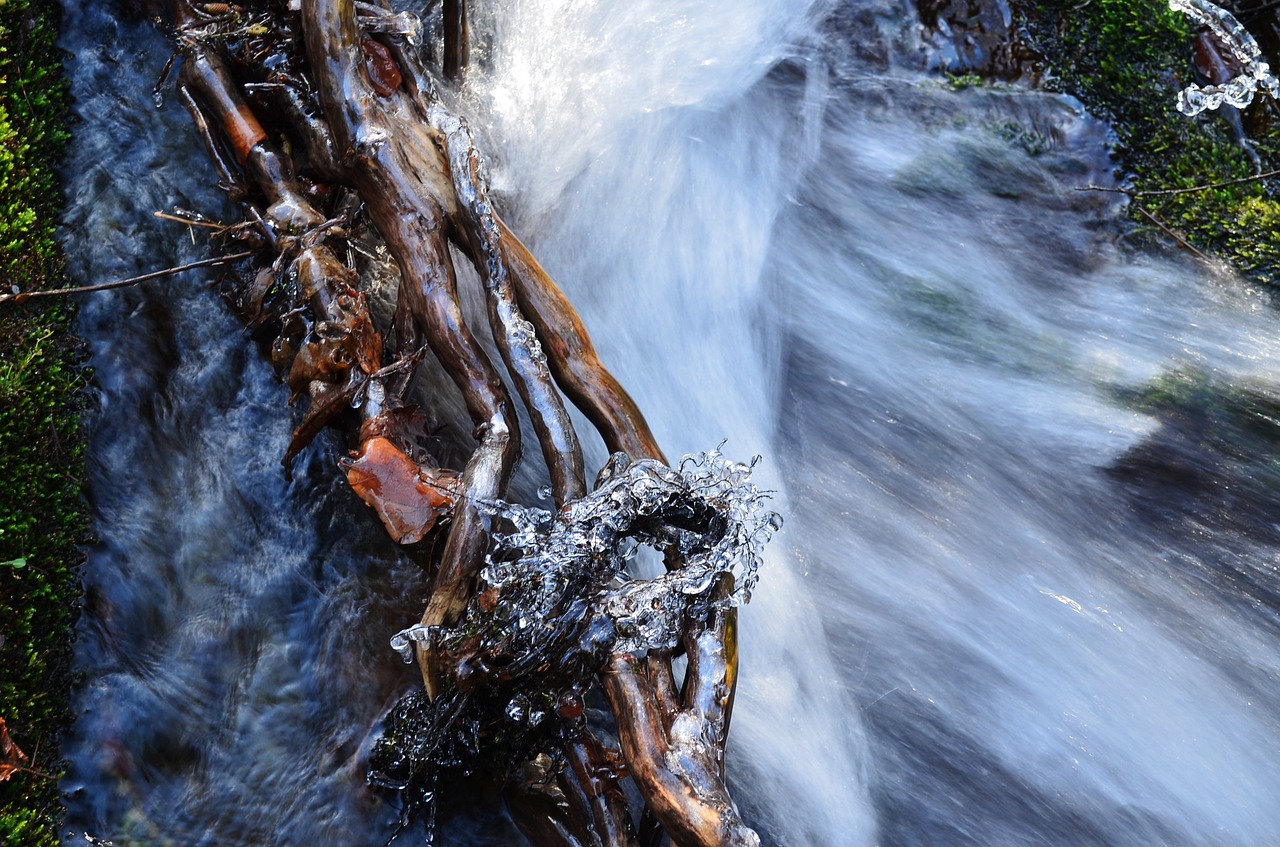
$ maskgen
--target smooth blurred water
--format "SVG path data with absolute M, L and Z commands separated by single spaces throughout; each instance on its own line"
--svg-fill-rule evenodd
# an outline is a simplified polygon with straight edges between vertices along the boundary
M 582 312 L 599 348 L 673 455 L 726 443 L 729 455 L 765 457 L 759 473 L 787 517 L 744 618 L 743 672 L 728 769 L 738 803 L 768 843 L 794 845 L 1265 845 L 1280 827 L 1280 682 L 1277 677 L 1278 318 L 1269 294 L 1175 255 L 1129 248 L 1113 196 L 1076 188 L 1113 184 L 1105 129 L 1066 99 L 1009 87 L 956 90 L 929 74 L 909 8 L 889 2 L 532 2 L 478 10 L 482 57 L 464 101 L 488 150 L 503 209 Z M 123 844 L 382 844 L 395 811 L 363 788 L 362 753 L 377 715 L 413 680 L 385 640 L 418 615 L 423 582 L 338 481 L 332 440 L 310 448 L 292 485 L 277 467 L 292 420 L 284 389 L 211 292 L 186 280 L 91 297 L 82 313 L 103 398 L 94 426 L 92 494 L 101 541 L 86 570 L 87 605 L 76 648 L 86 679 L 71 755 L 69 826 Z M 65 8 L 80 126 L 69 172 L 66 240 L 73 268 L 87 279 L 110 279 L 208 253 L 182 227 L 150 218 L 156 208 L 221 209 L 203 153 L 179 107 L 151 108 L 149 92 L 168 50 L 145 21 L 114 22 L 107 7 Z M 445 843 L 510 843 L 515 837 L 492 803 L 446 822 Z

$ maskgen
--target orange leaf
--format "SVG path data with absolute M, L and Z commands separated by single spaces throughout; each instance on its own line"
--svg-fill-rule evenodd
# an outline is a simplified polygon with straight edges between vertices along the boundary
M 361 451 L 356 458 L 344 463 L 349 484 L 365 503 L 376 511 L 391 536 L 398 543 L 405 544 L 419 542 L 441 514 L 451 511 L 456 493 L 456 478 L 450 474 L 421 467 L 385 437 L 373 436 L 363 442 Z
M 7 781 L 15 772 L 23 770 L 28 757 L 9 736 L 5 720 L 0 716 L 0 782 Z

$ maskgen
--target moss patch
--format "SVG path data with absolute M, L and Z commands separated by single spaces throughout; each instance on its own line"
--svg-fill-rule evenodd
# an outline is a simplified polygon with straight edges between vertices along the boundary
M 68 693 L 71 677 L 71 627 L 79 592 L 76 572 L 87 527 L 80 491 L 84 467 L 78 408 L 84 376 L 77 366 L 82 354 L 70 332 L 72 311 L 66 303 L 50 305 L 0 306 L 0 531 L 0 711 L 15 742 L 31 756 L 30 768 L 56 777 L 59 771 L 58 734 L 69 724 Z M 56 41 L 55 5 L 27 0 L 0 0 L 0 252 L 1 284 L 28 290 L 63 285 L 61 256 L 53 236 L 61 199 L 55 169 L 66 139 L 67 98 Z M 12 845 L 55 845 L 62 812 L 56 780 L 21 771 L 0 785 L 0 843 Z

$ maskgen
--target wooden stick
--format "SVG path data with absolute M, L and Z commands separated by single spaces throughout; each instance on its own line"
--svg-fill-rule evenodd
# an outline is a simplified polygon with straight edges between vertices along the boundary
M 196 261 L 191 263 L 112 282 L 78 287 L 0 294 L 0 304 L 8 303 L 19 304 L 30 299 L 81 294 L 132 286 L 145 282 L 170 276 L 191 270 L 234 262 L 254 256 L 255 251 L 244 251 L 238 253 Z
M 443 69 L 446 79 L 457 80 L 469 62 L 469 35 L 467 23 L 466 0 L 443 0 L 442 11 L 444 43 Z
M 301 233 L 320 225 L 325 219 L 302 194 L 296 183 L 291 160 L 278 151 L 235 84 L 227 61 L 220 51 L 194 41 L 189 45 L 181 76 L 184 86 L 215 115 L 221 118 L 221 132 L 240 165 L 266 195 L 268 205 L 264 215 L 276 236 Z
M 528 411 L 550 473 L 554 500 L 558 508 L 586 494 L 583 460 L 578 439 L 562 398 L 556 388 L 534 326 L 526 320 L 517 302 L 511 274 L 502 252 L 502 232 L 485 189 L 480 159 L 465 123 L 454 118 L 448 131 L 444 133 L 463 232 L 487 291 L 491 330 L 511 377 Z
M 704 725 L 693 714 L 681 713 L 668 731 L 647 676 L 640 671 L 633 655 L 616 653 L 599 676 L 617 721 L 618 736 L 626 761 L 646 802 L 673 841 L 683 847 L 759 847 L 759 838 L 740 818 L 720 778 L 718 765 L 698 736 Z M 678 755 L 680 768 L 672 769 L 671 758 Z
M 1244 184 L 1280 175 L 1280 170 L 1273 170 L 1267 172 L 1254 175 L 1216 183 L 1205 184 L 1186 188 L 1142 191 L 1132 189 L 1116 188 L 1093 185 L 1079 186 L 1074 190 L 1081 191 L 1092 191 L 1123 194 L 1132 198 L 1185 194 Z
M 710 594 L 712 604 L 726 604 L 712 608 L 707 619 L 695 622 L 683 635 L 688 661 L 688 666 L 682 693 L 682 709 L 699 719 L 705 726 L 699 738 L 711 741 L 713 755 L 723 780 L 725 752 L 738 674 L 737 607 L 726 603 L 733 593 L 734 579 L 730 572 L 720 575 Z

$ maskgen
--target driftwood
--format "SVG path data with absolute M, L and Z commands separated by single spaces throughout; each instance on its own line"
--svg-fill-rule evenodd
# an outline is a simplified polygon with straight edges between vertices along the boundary
M 406 812 L 428 811 L 435 778 L 452 764 L 474 769 L 480 748 L 497 745 L 507 762 L 497 770 L 511 815 L 527 838 L 538 845 L 734 845 L 759 843 L 736 811 L 724 783 L 724 753 L 737 674 L 736 592 L 732 565 L 712 563 L 736 533 L 759 545 L 776 524 L 736 530 L 721 501 L 748 490 L 745 467 L 727 472 L 723 487 L 689 485 L 664 457 L 638 408 L 597 356 L 584 325 L 565 296 L 499 216 L 487 191 L 484 166 L 465 122 L 445 108 L 416 42 L 415 19 L 351 0 L 220 4 L 171 0 L 171 21 L 181 60 L 178 88 L 225 186 L 253 226 L 233 231 L 256 255 L 229 286 L 228 295 L 304 408 L 284 460 L 286 468 L 326 425 L 344 426 L 354 450 L 342 466 L 353 491 L 374 511 L 398 544 L 443 537 L 426 555 L 433 586 L 420 622 L 396 638 L 421 669 L 423 688 L 398 704 L 370 773 L 372 781 L 421 794 L 406 798 Z M 571 566 L 530 554 L 534 525 L 502 504 L 522 439 L 509 389 L 468 325 L 459 301 L 451 245 L 474 266 L 485 289 L 489 331 L 541 449 Z M 469 460 L 457 471 L 441 469 L 424 448 L 424 417 L 409 402 L 417 372 L 435 362 L 464 397 L 475 439 Z M 377 327 L 361 285 L 358 231 L 383 243 L 400 271 L 392 326 Z M 564 398 L 583 411 L 615 455 L 589 492 L 582 454 Z M 466 12 L 463 0 L 444 0 L 443 78 L 456 79 L 466 66 Z M 621 588 L 622 547 L 640 541 L 665 552 L 668 578 Z M 637 827 L 620 782 L 630 777 L 644 800 Z M 588 702 L 611 711 L 613 724 L 587 721 Z M 526 540 L 501 548 L 494 528 L 505 526 Z M 688 671 L 678 682 L 671 661 L 686 654 Z M 631 510 L 599 520 L 613 501 Z M 508 576 L 478 578 L 486 564 Z

